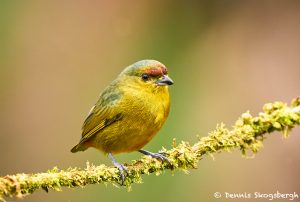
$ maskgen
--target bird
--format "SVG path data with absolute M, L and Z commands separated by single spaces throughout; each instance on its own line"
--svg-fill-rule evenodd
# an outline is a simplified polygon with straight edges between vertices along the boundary
M 82 136 L 78 144 L 71 149 L 72 154 L 79 151 L 84 151 L 89 148 L 95 148 L 108 156 L 111 160 L 115 167 L 119 169 L 121 179 L 123 184 L 125 177 L 125 173 L 129 174 L 127 168 L 116 160 L 114 156 L 116 154 L 137 151 L 141 153 L 163 161 L 169 161 L 162 153 L 155 153 L 142 149 L 158 132 L 166 121 L 170 111 L 170 98 L 168 86 L 174 83 L 172 79 L 168 76 L 168 72 L 166 66 L 159 61 L 146 59 L 136 62 L 124 69 L 102 92 L 98 100 L 89 112 L 82 126 Z

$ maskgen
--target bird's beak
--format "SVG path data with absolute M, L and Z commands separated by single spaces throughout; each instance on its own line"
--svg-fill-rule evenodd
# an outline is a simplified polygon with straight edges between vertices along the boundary
M 171 85 L 174 83 L 172 79 L 166 75 L 164 75 L 161 80 L 156 81 L 156 84 L 160 86 Z

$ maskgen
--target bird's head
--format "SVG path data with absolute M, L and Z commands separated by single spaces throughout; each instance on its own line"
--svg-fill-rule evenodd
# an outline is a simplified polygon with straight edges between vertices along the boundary
M 167 68 L 161 63 L 155 60 L 141 60 L 127 67 L 121 74 L 121 76 L 125 76 L 126 78 L 126 83 L 132 86 L 142 87 L 153 91 L 154 90 L 166 89 L 167 87 L 168 86 L 173 84 L 173 83 L 172 79 L 168 76 Z

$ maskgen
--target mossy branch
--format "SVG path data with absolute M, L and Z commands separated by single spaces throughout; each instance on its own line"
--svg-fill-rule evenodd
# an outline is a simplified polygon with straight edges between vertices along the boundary
M 300 124 L 300 96 L 292 101 L 290 106 L 281 102 L 276 102 L 267 104 L 263 107 L 263 111 L 257 117 L 253 117 L 249 112 L 242 114 L 231 130 L 225 128 L 224 124 L 221 124 L 206 137 L 202 137 L 193 146 L 186 142 L 182 142 L 177 145 L 175 139 L 173 142 L 173 148 L 169 150 L 163 148 L 162 152 L 164 152 L 170 161 L 170 164 L 166 162 L 162 162 L 146 156 L 139 160 L 135 160 L 129 164 L 125 164 L 129 172 L 125 180 L 124 184 L 129 190 L 132 183 L 141 183 L 142 179 L 140 175 L 154 173 L 157 175 L 168 169 L 172 170 L 179 169 L 184 170 L 196 168 L 198 162 L 204 155 L 216 153 L 224 151 L 230 151 L 234 149 L 239 149 L 243 154 L 247 151 L 257 152 L 261 147 L 266 134 L 276 131 L 282 131 L 283 137 L 287 137 L 290 130 L 294 127 Z M 66 170 L 60 170 L 56 167 L 44 173 L 8 175 L 0 178 L 0 199 L 5 196 L 12 197 L 22 197 L 32 193 L 36 190 L 41 188 L 48 192 L 48 189 L 59 190 L 63 187 L 83 187 L 89 184 L 111 183 L 115 185 L 119 185 L 120 180 L 118 168 L 104 165 L 95 166 L 88 163 L 85 169 L 75 168 L 70 168 Z

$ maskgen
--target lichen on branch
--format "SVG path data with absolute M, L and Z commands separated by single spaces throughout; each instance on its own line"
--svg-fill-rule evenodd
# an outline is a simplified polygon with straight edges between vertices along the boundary
M 179 169 L 185 171 L 196 168 L 198 161 L 206 155 L 236 149 L 240 150 L 244 155 L 247 150 L 256 153 L 262 146 L 266 134 L 276 131 L 281 131 L 284 137 L 288 137 L 289 131 L 294 127 L 300 124 L 300 96 L 292 101 L 290 106 L 282 102 L 269 103 L 264 105 L 263 110 L 258 116 L 254 117 L 248 112 L 242 114 L 230 130 L 226 128 L 224 124 L 219 124 L 214 131 L 210 132 L 208 136 L 200 138 L 193 146 L 183 140 L 178 146 L 174 138 L 173 143 L 173 148 L 169 150 L 164 149 L 160 150 L 168 157 L 170 163 L 161 161 L 145 156 L 139 160 L 133 160 L 130 164 L 124 164 L 128 169 L 128 174 L 125 180 L 124 184 L 129 190 L 132 183 L 142 183 L 142 174 L 147 174 L 154 173 L 157 175 L 161 174 L 165 169 L 174 170 Z M 104 165 L 95 166 L 87 162 L 86 168 L 82 169 L 78 168 L 69 168 L 65 170 L 60 170 L 56 167 L 44 173 L 28 174 L 22 173 L 0 177 L 0 202 L 4 196 L 21 198 L 41 188 L 48 192 L 50 189 L 58 191 L 63 187 L 83 187 L 89 184 L 106 184 L 111 183 L 118 186 L 121 181 L 118 168 Z

